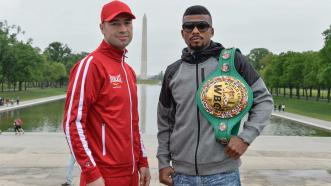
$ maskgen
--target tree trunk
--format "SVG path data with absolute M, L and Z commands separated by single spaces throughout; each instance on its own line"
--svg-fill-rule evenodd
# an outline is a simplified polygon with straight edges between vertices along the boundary
M 310 93 L 309 97 L 312 97 L 312 87 L 310 87 Z
M 321 94 L 320 99 L 322 99 L 326 98 L 326 94 L 325 96 L 326 91 L 323 89 L 321 89 Z
M 330 91 L 331 93 L 331 88 L 329 86 L 328 90 L 327 97 L 328 102 L 330 102 L 330 93 L 331 95 Z
M 305 91 L 306 100 L 308 100 L 308 90 L 306 88 Z
M 290 87 L 290 98 L 292 98 L 292 87 Z
M 300 88 L 297 87 L 296 89 L 296 93 L 297 99 L 300 99 Z
M 286 92 L 286 88 L 284 86 L 283 90 L 283 94 L 285 98 L 286 93 L 284 92 Z
M 318 86 L 317 96 L 316 97 L 316 101 L 319 101 L 320 96 L 320 92 L 321 88 L 319 87 Z
M 24 82 L 20 81 L 19 80 L 19 84 L 18 91 L 22 91 L 22 83 Z

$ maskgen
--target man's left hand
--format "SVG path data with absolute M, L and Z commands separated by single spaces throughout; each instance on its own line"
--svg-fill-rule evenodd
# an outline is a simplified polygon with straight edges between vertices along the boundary
M 236 159 L 240 158 L 240 156 L 244 154 L 244 153 L 247 149 L 248 148 L 248 144 L 246 143 L 240 138 L 236 136 L 232 136 L 228 144 L 225 148 L 224 150 L 225 154 L 226 154 L 231 158 L 236 160 Z
M 139 186 L 149 186 L 151 177 L 149 169 L 150 168 L 142 167 L 139 170 L 140 177 L 139 178 Z

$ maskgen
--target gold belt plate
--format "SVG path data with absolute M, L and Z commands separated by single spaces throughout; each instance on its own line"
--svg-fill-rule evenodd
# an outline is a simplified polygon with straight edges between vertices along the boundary
M 205 84 L 202 88 L 201 95 L 200 93 L 200 98 L 205 109 L 208 113 L 216 117 L 223 118 L 231 118 L 237 115 L 244 110 L 248 103 L 248 92 L 246 88 L 242 82 L 235 78 L 231 76 L 217 76 L 205 83 Z

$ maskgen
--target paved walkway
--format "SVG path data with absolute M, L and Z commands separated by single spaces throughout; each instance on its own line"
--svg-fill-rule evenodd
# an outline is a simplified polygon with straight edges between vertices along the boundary
M 287 119 L 299 122 L 307 125 L 312 126 L 323 129 L 330 131 L 331 131 L 331 122 L 329 121 L 322 120 L 309 117 L 296 114 L 287 112 L 279 112 L 277 111 L 272 113 L 273 116 L 281 117 Z M 330 113 L 331 115 L 331 110 Z
M 281 186 L 285 185 L 296 186 L 331 186 L 331 138 L 323 137 L 307 137 L 289 136 L 285 137 L 271 136 L 260 136 L 254 142 L 242 158 L 243 162 L 241 169 L 241 177 L 243 185 L 254 186 Z M 65 181 L 65 177 L 66 169 L 69 158 L 69 154 L 63 133 L 28 133 L 21 136 L 16 136 L 12 133 L 2 133 L 0 136 L 0 186 L 24 186 L 59 185 Z M 143 138 L 149 157 L 150 166 L 152 174 L 152 186 L 158 186 L 158 174 L 156 154 L 157 144 L 156 136 L 152 135 L 144 135 Z M 282 117 L 329 130 L 331 130 L 331 122 L 311 118 L 285 112 L 273 112 L 274 116 Z M 21 102 L 20 105 L 8 106 L 0 106 L 0 112 L 47 102 L 62 99 L 66 96 L 62 95 Z M 79 186 L 79 170 L 76 166 L 74 173 L 74 184 Z
M 26 107 L 40 104 L 48 102 L 60 100 L 65 98 L 67 96 L 65 95 L 60 95 L 56 96 L 46 97 L 44 98 L 34 99 L 26 101 L 21 101 L 19 105 L 16 104 L 16 101 L 14 105 L 10 105 L 6 106 L 7 105 L 1 106 L 0 107 L 0 113 L 3 112 L 17 109 Z
M 243 163 L 241 167 L 241 178 L 244 186 L 282 186 L 286 185 L 295 186 L 311 186 L 316 185 L 331 186 L 331 138 L 321 137 L 291 137 L 259 136 L 249 148 L 245 155 L 242 157 Z M 0 136 L 0 186 L 42 186 L 46 185 L 53 186 L 58 186 L 65 181 L 65 177 L 66 169 L 69 158 L 69 153 L 63 133 L 28 133 L 21 136 L 16 136 L 12 133 L 2 133 Z M 152 176 L 152 186 L 158 186 L 158 174 L 156 154 L 157 142 L 155 135 L 143 135 L 143 138 L 149 159 Z M 74 173 L 74 184 L 79 186 L 79 170 L 76 166 Z

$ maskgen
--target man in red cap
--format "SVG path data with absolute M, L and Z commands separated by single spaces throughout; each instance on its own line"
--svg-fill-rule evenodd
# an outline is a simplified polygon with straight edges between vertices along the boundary
M 136 78 L 135 73 L 131 67 L 125 62 L 126 47 L 132 39 L 132 21 L 135 17 L 128 6 L 122 2 L 118 1 L 112 1 L 102 7 L 100 29 L 104 36 L 103 40 L 98 48 L 76 64 L 71 71 L 70 78 L 65 106 L 64 121 L 63 126 L 70 149 L 82 171 L 79 185 L 96 186 L 122 185 L 126 186 L 149 185 L 150 179 L 150 175 L 146 153 L 142 142 L 138 124 L 137 93 Z

